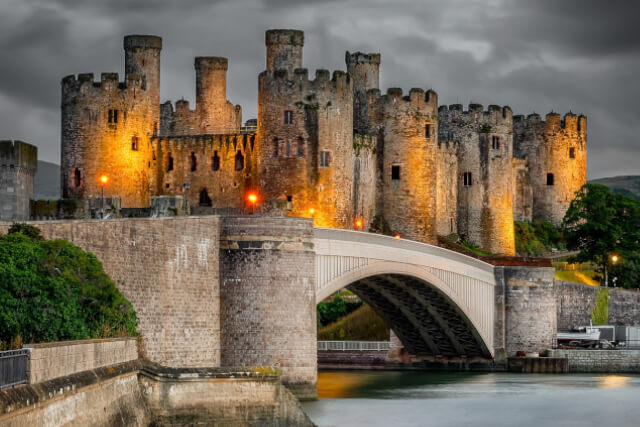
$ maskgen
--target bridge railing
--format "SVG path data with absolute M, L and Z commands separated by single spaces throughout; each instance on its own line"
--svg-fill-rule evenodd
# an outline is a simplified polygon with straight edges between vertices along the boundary
M 29 350 L 23 349 L 18 350 L 0 351 L 0 389 L 26 383 L 28 378 L 28 369 L 30 353 Z
M 388 351 L 390 348 L 390 342 L 386 341 L 317 341 L 317 347 L 318 351 Z

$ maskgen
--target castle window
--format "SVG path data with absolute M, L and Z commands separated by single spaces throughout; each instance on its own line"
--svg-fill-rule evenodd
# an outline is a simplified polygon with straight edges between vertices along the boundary
M 500 137 L 498 136 L 492 136 L 492 148 L 495 149 L 499 149 L 500 147 Z
M 138 151 L 139 145 L 139 139 L 137 136 L 133 136 L 131 140 L 131 150 L 134 151 Z
M 471 186 L 472 184 L 472 173 L 470 172 L 464 172 L 463 175 L 463 185 L 466 186 Z
M 284 113 L 284 124 L 288 124 L 289 125 L 293 123 L 293 111 L 291 110 L 285 110 Z
M 214 151 L 214 155 L 212 158 L 212 164 L 211 162 L 212 171 L 218 171 L 220 168 L 220 158 L 217 151 Z
M 549 186 L 553 186 L 554 184 L 554 177 L 553 173 L 547 173 L 547 185 Z
M 190 165 L 191 163 L 190 169 L 192 172 L 197 170 L 197 158 L 195 154 L 195 152 L 192 152 L 190 156 Z
M 292 195 L 288 195 L 286 196 L 287 202 L 287 210 L 291 211 L 292 209 L 292 199 L 293 199 Z
M 81 184 L 81 173 L 80 169 L 76 168 L 73 173 L 74 179 L 74 185 L 75 187 L 79 187 Z
M 118 122 L 118 110 L 114 109 L 109 109 L 108 112 L 108 123 L 113 124 L 117 124 Z
M 169 189 L 170 187 L 170 183 L 166 183 L 165 186 L 166 189 Z
M 291 149 L 290 144 L 291 146 L 290 141 L 287 141 L 286 144 L 286 156 L 287 158 L 290 157 L 291 153 L 290 154 Z
M 320 167 L 329 167 L 330 160 L 328 151 L 321 151 L 320 154 Z
M 174 160 L 171 154 L 171 153 L 168 154 L 167 163 L 167 172 L 172 171 L 174 168 Z
M 569 158 L 575 158 L 575 149 L 574 147 L 570 147 L 569 150 Z
M 432 125 L 430 124 L 425 124 L 425 139 L 427 139 L 431 138 L 432 132 Z
M 238 150 L 235 156 L 235 170 L 238 171 L 243 170 L 244 168 L 244 157 L 241 152 L 242 151 Z
M 300 137 L 299 136 L 296 140 L 296 143 L 297 157 L 304 157 L 304 142 L 302 138 Z
M 278 138 L 274 138 L 272 143 L 273 145 L 273 157 L 276 158 L 278 157 L 279 153 L 279 142 Z
M 206 188 L 204 188 L 200 191 L 199 196 L 199 205 L 202 206 L 212 206 L 212 201 L 210 197 Z
M 400 166 L 398 165 L 392 165 L 391 172 L 391 179 L 394 180 L 400 180 Z

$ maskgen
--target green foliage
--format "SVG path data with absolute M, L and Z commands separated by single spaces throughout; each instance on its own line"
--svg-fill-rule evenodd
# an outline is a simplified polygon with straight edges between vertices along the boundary
M 490 133 L 492 129 L 491 125 L 487 124 L 483 124 L 480 129 L 480 133 L 486 134 Z
M 102 265 L 95 256 L 66 241 L 60 240 L 34 240 L 18 232 L 0 237 L 0 347 L 5 347 L 21 339 L 25 342 L 41 342 L 132 335 L 136 335 L 137 319 L 135 312 L 129 301 L 118 291 L 113 282 L 103 270 Z
M 491 253 L 483 250 L 474 245 L 466 240 L 463 240 L 460 244 L 461 244 L 461 246 L 477 255 L 482 256 L 492 256 L 495 255 Z
M 360 307 L 364 303 L 360 302 L 346 302 L 339 296 L 335 296 L 332 302 L 320 302 L 317 306 L 317 319 L 318 327 L 322 327 L 334 322 L 340 318 L 350 313 Z
M 629 289 L 640 288 L 640 252 L 627 252 L 624 256 L 620 256 L 620 259 L 618 263 L 610 267 L 609 278 L 609 284 L 612 286 L 621 287 Z
M 19 233 L 33 240 L 43 240 L 42 234 L 40 229 L 34 226 L 28 224 L 22 223 L 13 223 L 8 230 L 8 234 L 12 234 Z
M 367 305 L 363 305 L 351 313 L 331 324 L 318 330 L 318 340 L 345 340 L 378 341 L 389 340 L 389 328 L 383 319 L 375 313 L 373 309 Z
M 609 288 L 600 288 L 596 296 L 594 301 L 594 305 L 591 310 L 591 316 L 593 325 L 606 325 L 608 322 L 609 293 Z
M 554 248 L 561 249 L 566 249 L 566 243 L 561 229 L 556 228 L 551 222 L 535 221 L 531 224 L 526 222 L 514 221 L 516 251 L 519 255 L 530 256 L 537 256 L 545 251 L 549 251 Z
M 607 187 L 597 184 L 586 184 L 577 192 L 566 213 L 563 222 L 563 226 L 568 248 L 581 251 L 571 261 L 591 261 L 597 264 L 599 272 L 604 275 L 609 269 L 611 263 L 610 258 L 615 253 L 623 259 L 634 259 L 634 254 L 640 253 L 640 202 L 634 199 L 610 192 Z

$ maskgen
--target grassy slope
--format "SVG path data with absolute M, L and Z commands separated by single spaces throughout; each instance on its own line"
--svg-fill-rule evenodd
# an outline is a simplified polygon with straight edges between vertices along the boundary
M 556 269 L 555 278 L 558 280 L 573 282 L 578 283 L 582 283 L 593 286 L 597 286 L 600 284 L 595 280 L 593 278 L 596 271 L 590 270 L 575 271 L 565 270 L 560 270 Z
M 369 305 L 364 305 L 353 312 L 341 318 L 337 321 L 325 327 L 318 330 L 318 340 L 350 340 L 373 341 L 383 341 L 389 339 L 389 329 L 383 319 L 376 314 Z

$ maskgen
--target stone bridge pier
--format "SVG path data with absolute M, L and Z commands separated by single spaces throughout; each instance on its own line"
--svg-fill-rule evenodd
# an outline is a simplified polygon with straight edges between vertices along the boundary
M 499 361 L 519 350 L 541 350 L 552 345 L 556 329 L 556 312 L 552 268 L 520 267 L 496 267 L 475 259 L 431 245 L 361 232 L 314 228 L 311 219 L 254 216 L 236 217 L 199 216 L 187 217 L 32 222 L 42 230 L 45 237 L 66 239 L 95 254 L 121 291 L 132 303 L 137 313 L 147 358 L 168 367 L 277 366 L 282 370 L 282 381 L 301 398 L 316 397 L 317 369 L 316 303 L 341 288 L 348 287 L 370 304 L 397 334 L 407 351 L 421 360 L 454 361 Z M 10 223 L 0 223 L 0 230 L 5 232 Z

